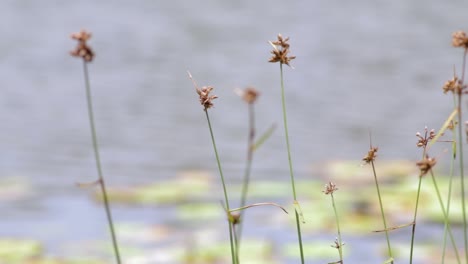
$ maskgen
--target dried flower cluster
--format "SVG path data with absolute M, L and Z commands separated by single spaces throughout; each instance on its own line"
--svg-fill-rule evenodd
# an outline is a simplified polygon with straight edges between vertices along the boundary
M 455 94 L 461 94 L 464 87 L 463 86 L 461 80 L 460 81 L 456 75 L 454 75 L 454 77 L 450 80 L 446 81 L 444 85 L 443 86 L 443 91 L 444 93 L 451 92 Z
M 210 93 L 214 88 L 210 86 L 205 86 L 201 88 L 202 89 L 196 88 L 196 91 L 199 96 L 199 100 L 201 104 L 205 109 L 206 110 L 212 107 L 213 107 L 213 105 L 212 101 L 217 98 L 219 98 L 215 95 L 210 95 Z
M 377 153 L 378 149 L 377 147 L 372 147 L 371 145 L 371 147 L 367 154 L 362 160 L 367 164 L 369 164 L 369 163 L 374 161 L 377 156 L 376 151 Z
M 338 189 L 334 183 L 330 182 L 329 183 L 325 185 L 325 189 L 326 190 L 322 191 L 325 195 L 332 194 L 336 191 L 338 190 Z
M 334 242 L 335 243 L 330 246 L 337 249 L 338 249 L 345 245 L 345 243 L 340 244 L 337 238 L 336 238 Z
M 259 95 L 259 93 L 255 88 L 251 87 L 247 87 L 242 93 L 242 99 L 249 104 L 253 104 L 255 102 Z
M 241 215 L 238 213 L 228 213 L 228 218 L 230 222 L 234 225 L 236 225 L 240 223 L 241 219 Z
M 417 162 L 416 164 L 419 168 L 420 172 L 420 177 L 424 176 L 425 175 L 435 166 L 437 162 L 435 158 L 428 158 L 430 157 L 426 155 L 426 157 L 422 160 Z
M 77 33 L 72 33 L 71 38 L 78 41 L 78 44 L 76 48 L 70 52 L 71 55 L 75 57 L 79 57 L 83 58 L 85 62 L 91 62 L 93 59 L 95 55 L 91 48 L 87 45 L 87 41 L 91 38 L 91 33 L 84 31 L 86 30 L 81 30 L 81 31 Z
M 455 47 L 462 47 L 466 49 L 468 49 L 468 38 L 465 32 L 461 31 L 457 31 L 452 34 L 452 45 Z
M 456 124 L 457 126 L 458 122 L 455 120 L 451 120 L 448 126 L 447 125 L 447 129 L 451 130 L 452 132 L 454 129 Z
M 275 41 L 270 41 L 269 43 L 273 46 L 273 50 L 270 52 L 274 55 L 269 59 L 269 62 L 276 63 L 276 62 L 280 62 L 281 64 L 285 64 L 289 66 L 290 66 L 289 62 L 297 57 L 295 56 L 288 56 L 289 52 L 290 52 L 289 48 L 290 46 L 288 42 L 290 38 L 283 38 L 281 34 L 278 34 L 277 39 L 279 40 Z
M 434 138 L 435 138 L 436 134 L 434 129 L 431 129 L 429 132 L 427 127 L 425 127 L 425 132 L 423 137 L 420 132 L 417 132 L 416 135 L 418 138 L 417 146 L 426 148 L 427 144 Z

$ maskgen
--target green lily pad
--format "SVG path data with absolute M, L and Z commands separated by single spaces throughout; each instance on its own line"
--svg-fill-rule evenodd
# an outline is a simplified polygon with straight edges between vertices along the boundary
M 0 201 L 10 201 L 19 200 L 29 196 L 31 193 L 31 187 L 29 183 L 25 179 L 19 178 L 5 178 L 7 179 L 2 179 L 0 182 Z
M 329 260 L 330 263 L 339 259 L 338 249 L 331 247 L 333 241 L 327 242 L 329 241 L 318 241 L 316 242 L 309 242 L 303 243 L 304 254 L 308 259 L 321 260 Z M 299 258 L 299 248 L 297 242 L 295 243 L 289 243 L 283 247 L 283 253 L 286 257 L 291 258 Z M 348 249 L 343 252 L 345 256 Z
M 189 204 L 180 205 L 176 209 L 176 214 L 178 218 L 187 221 L 202 221 L 222 219 L 222 218 L 227 216 L 222 207 L 219 203 L 191 203 Z
M 324 163 L 315 166 L 320 173 L 324 177 L 331 179 L 335 182 L 340 182 L 341 185 L 353 186 L 363 184 L 369 184 L 374 182 L 374 178 L 372 168 L 370 165 L 364 165 L 363 161 L 344 161 L 341 160 L 337 161 L 332 161 Z M 414 162 L 399 160 L 376 160 L 375 165 L 377 175 L 379 182 L 386 183 L 398 182 L 408 176 L 417 174 L 417 168 Z
M 186 263 L 229 263 L 231 260 L 231 247 L 229 242 L 222 242 L 220 243 L 214 243 L 197 248 L 192 252 L 190 252 L 180 258 Z M 271 264 L 278 263 L 273 258 L 274 251 L 273 249 L 273 245 L 269 242 L 261 240 L 243 239 L 241 245 L 239 259 L 241 263 L 256 264 Z
M 28 259 L 42 255 L 42 246 L 40 242 L 32 240 L 10 239 L 2 239 L 0 242 L 0 262 L 8 263 L 13 264 L 18 263 L 22 263 Z
M 272 181 L 251 181 L 249 187 L 248 194 L 248 198 L 261 198 L 259 199 L 266 198 L 282 198 L 290 196 L 292 197 L 292 192 L 290 183 L 286 182 Z M 239 197 L 241 196 L 242 185 L 239 184 L 229 188 Z
M 212 188 L 212 183 L 210 177 L 200 172 L 185 172 L 173 180 L 140 186 L 119 188 L 120 187 L 114 187 L 108 188 L 108 196 L 111 202 L 117 203 L 140 204 L 148 205 L 155 204 L 174 204 L 209 198 L 209 194 L 213 193 Z M 94 194 L 94 198 L 100 201 L 102 200 L 102 195 L 98 189 Z

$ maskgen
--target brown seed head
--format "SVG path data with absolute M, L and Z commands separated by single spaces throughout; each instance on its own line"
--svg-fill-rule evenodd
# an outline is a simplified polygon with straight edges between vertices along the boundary
M 256 100 L 259 95 L 259 93 L 255 88 L 251 87 L 247 87 L 242 93 L 242 99 L 249 104 L 253 104 Z
M 451 120 L 448 126 L 446 127 L 450 130 L 453 131 L 455 127 L 458 123 L 458 121 Z
M 326 190 L 322 191 L 325 195 L 332 194 L 336 191 L 338 190 L 338 189 L 334 183 L 330 182 L 329 183 L 325 185 L 325 189 Z
M 241 218 L 239 213 L 232 213 L 228 215 L 229 221 L 234 225 L 236 225 L 240 223 L 241 222 Z
M 427 144 L 434 138 L 435 138 L 436 134 L 434 129 L 431 129 L 429 132 L 427 127 L 425 127 L 425 132 L 423 137 L 420 132 L 417 132 L 416 135 L 418 138 L 417 146 L 426 148 Z
M 289 52 L 290 52 L 289 48 L 290 46 L 288 42 L 290 38 L 283 38 L 281 34 L 278 34 L 277 39 L 277 41 L 270 41 L 270 43 L 273 47 L 273 49 L 270 54 L 274 55 L 269 59 L 269 62 L 276 63 L 276 62 L 280 62 L 281 64 L 285 64 L 289 66 L 290 66 L 289 62 L 297 57 L 295 56 L 288 56 Z
M 435 158 L 428 158 L 430 157 L 426 155 L 426 157 L 422 160 L 417 162 L 416 165 L 419 167 L 420 171 L 420 177 L 421 177 L 425 175 L 435 166 L 437 162 Z
M 446 81 L 444 85 L 443 86 L 443 91 L 444 93 L 451 92 L 455 94 L 461 94 L 463 87 L 461 82 L 455 74 L 454 77 L 450 80 Z
M 214 88 L 210 86 L 205 86 L 201 88 L 202 89 L 196 88 L 196 92 L 197 92 L 199 96 L 199 100 L 201 104 L 205 109 L 206 110 L 212 107 L 213 107 L 213 105 L 212 101 L 217 98 L 219 98 L 215 95 L 210 95 L 210 93 Z
M 372 147 L 371 145 L 371 147 L 367 154 L 362 160 L 367 164 L 369 164 L 369 163 L 374 161 L 377 156 L 376 151 L 377 153 L 378 149 L 377 147 Z
M 338 249 L 345 245 L 345 243 L 340 244 L 337 238 L 336 238 L 334 242 L 335 243 L 330 246 L 337 249 Z M 339 262 L 335 262 L 338 263 L 342 263 L 341 261 Z
M 461 31 L 457 31 L 452 34 L 452 46 L 457 47 L 462 47 L 466 49 L 468 48 L 468 38 L 465 32 Z
M 71 38 L 78 41 L 78 45 L 77 46 L 74 50 L 70 51 L 70 55 L 83 58 L 85 62 L 91 62 L 93 59 L 95 55 L 90 46 L 87 45 L 87 41 L 91 38 L 91 33 L 84 31 L 86 30 L 82 30 L 79 32 L 71 34 Z

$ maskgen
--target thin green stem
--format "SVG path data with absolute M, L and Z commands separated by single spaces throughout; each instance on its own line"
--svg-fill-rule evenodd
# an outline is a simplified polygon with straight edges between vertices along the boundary
M 332 203 L 334 211 L 336 221 L 338 236 L 338 241 L 339 245 L 337 246 L 338 248 L 340 259 L 340 263 L 343 264 L 343 257 L 342 248 L 343 244 L 342 242 L 341 231 L 339 223 L 339 218 L 336 207 L 334 198 L 333 193 L 329 193 L 331 194 Z
M 408 263 L 412 264 L 413 259 L 414 243 L 415 237 L 416 221 L 418 208 L 420 195 L 421 185 L 422 181 L 422 177 L 419 177 L 418 187 L 417 192 L 416 202 L 414 214 L 412 230 L 411 244 L 410 249 L 410 262 Z
M 434 174 L 432 170 L 430 170 L 431 177 L 433 182 L 441 209 L 443 213 L 444 219 L 444 223 L 448 231 L 457 259 L 457 263 L 460 263 L 460 259 L 458 251 L 455 240 L 454 239 L 451 228 L 450 223 L 448 219 L 447 211 L 445 209 L 440 193 Z
M 386 220 L 384 211 L 383 206 L 380 190 L 377 178 L 377 176 L 375 168 L 374 161 L 371 161 L 372 168 L 376 186 L 377 191 L 378 195 L 380 208 L 384 226 L 385 230 L 386 237 L 388 249 L 388 252 L 391 259 L 393 259 L 393 256 L 390 243 L 389 235 L 388 233 Z
M 285 92 L 284 86 L 283 69 L 283 65 L 284 64 L 280 63 L 280 68 L 281 90 L 282 105 L 283 115 L 283 120 L 285 132 L 285 136 L 287 148 L 287 151 L 289 166 L 293 196 L 295 203 L 297 199 L 293 169 L 291 154 L 290 147 L 288 130 L 287 117 L 286 109 Z M 299 218 L 299 214 L 295 208 L 296 224 L 299 244 L 300 250 L 301 263 L 303 264 L 305 263 L 304 258 L 303 246 L 302 239 L 300 222 Z
M 463 152 L 462 120 L 462 109 L 461 105 L 462 101 L 462 91 L 460 91 L 458 95 L 458 127 L 459 157 L 461 184 L 461 189 L 462 209 L 463 219 L 464 241 L 465 255 L 466 263 L 468 263 L 468 229 L 466 212 L 465 193 L 464 165 Z M 464 85 L 464 81 L 466 62 L 466 57 L 468 49 L 465 49 L 463 57 L 462 70 L 461 84 Z
M 297 200 L 297 198 L 295 186 L 295 182 L 293 168 L 291 155 L 289 138 L 288 127 L 286 108 L 285 93 L 284 85 L 283 70 L 283 65 L 284 64 L 280 63 L 280 67 L 281 87 L 282 109 L 283 109 L 283 119 L 287 149 L 288 161 L 292 187 L 293 195 L 294 200 Z
M 247 152 L 246 165 L 244 173 L 242 190 L 241 195 L 240 207 L 244 207 L 246 204 L 248 191 L 249 187 L 251 170 L 252 166 L 253 158 L 253 150 L 255 135 L 255 121 L 254 106 L 253 102 L 248 104 L 249 120 L 248 137 L 247 148 Z M 242 220 L 244 216 L 244 209 L 240 213 L 240 217 L 241 221 L 238 225 L 237 232 L 237 248 L 239 252 L 239 244 L 241 239 L 243 228 L 243 221 Z
M 108 223 L 112 239 L 114 252 L 117 264 L 120 264 L 121 262 L 118 244 L 117 241 L 109 202 L 108 198 L 100 160 L 99 149 L 96 130 L 94 120 L 94 115 L 92 103 L 92 98 L 87 65 L 87 61 L 83 60 L 83 66 L 85 82 L 88 113 L 91 131 L 95 160 L 99 179 L 98 182 L 100 186 L 103 198 L 104 205 Z
M 447 200 L 447 216 L 449 216 L 450 210 L 451 201 L 452 193 L 452 189 L 454 174 L 454 170 L 456 155 L 456 133 L 452 133 L 452 155 L 450 163 L 450 168 L 449 175 L 450 175 Z M 443 246 L 442 259 L 441 263 L 444 264 L 445 262 L 445 257 L 447 244 L 447 240 L 448 230 L 447 225 L 445 225 L 444 230 L 444 239 Z M 452 132 L 454 132 L 454 129 L 452 129 Z M 453 123 L 455 121 L 452 121 L 452 125 Z
M 412 264 L 413 258 L 414 244 L 415 236 L 416 224 L 417 214 L 419 203 L 420 193 L 422 182 L 422 176 L 419 177 L 418 185 L 416 201 L 415 209 L 414 214 L 412 230 L 411 244 L 410 249 L 410 264 Z M 426 147 L 423 148 L 422 158 L 424 159 L 426 156 Z
M 214 135 L 207 108 L 204 109 L 210 132 L 210 134 L 217 162 L 219 172 L 222 184 L 225 200 L 226 212 L 229 214 L 230 209 L 227 191 L 225 181 L 221 164 L 217 149 Z M 230 241 L 231 249 L 232 263 L 234 264 L 238 263 L 237 252 L 235 246 L 236 245 L 233 232 L 232 221 L 228 220 L 229 224 L 229 229 Z M 228 214 L 228 219 L 229 219 L 229 215 Z

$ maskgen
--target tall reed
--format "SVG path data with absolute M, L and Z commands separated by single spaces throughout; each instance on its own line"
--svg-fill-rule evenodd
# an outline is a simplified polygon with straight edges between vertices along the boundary
M 94 59 L 94 53 L 89 45 L 88 47 L 87 41 L 91 38 L 91 34 L 82 29 L 80 32 L 72 34 L 71 38 L 78 41 L 78 44 L 76 48 L 69 53 L 73 56 L 82 58 L 83 62 L 83 68 L 85 84 L 88 111 L 94 154 L 96 167 L 98 175 L 98 179 L 95 183 L 100 186 L 106 214 L 109 228 L 111 234 L 115 258 L 117 263 L 120 264 L 121 260 L 114 226 L 109 202 L 102 170 L 99 152 L 99 147 L 95 125 L 91 90 L 87 65 Z
M 213 100 L 219 97 L 215 95 L 210 95 L 210 94 L 214 88 L 210 86 L 204 86 L 200 88 L 198 86 L 190 73 L 188 73 L 189 77 L 193 84 L 199 97 L 199 101 L 203 108 L 207 121 L 209 129 L 211 139 L 217 163 L 221 181 L 224 195 L 225 202 L 224 204 L 227 215 L 228 222 L 229 226 L 229 230 L 231 253 L 232 263 L 234 264 L 238 263 L 237 244 L 234 229 L 235 219 L 231 213 L 230 208 L 227 189 L 220 160 L 212 127 L 208 112 L 209 108 L 213 107 Z
M 379 184 L 377 178 L 377 174 L 375 168 L 374 162 L 377 156 L 378 147 L 372 147 L 372 143 L 371 138 L 370 139 L 370 148 L 367 154 L 363 159 L 363 161 L 367 164 L 371 164 L 375 183 L 378 196 L 381 215 L 384 226 L 387 244 L 389 257 L 390 257 L 390 263 L 393 263 L 393 257 L 392 250 L 389 237 L 387 224 L 383 206 L 381 194 Z M 369 136 L 370 137 L 370 133 Z
M 274 63 L 279 62 L 280 66 L 280 75 L 281 97 L 282 104 L 283 120 L 287 150 L 289 168 L 291 183 L 293 198 L 294 199 L 295 211 L 296 225 L 299 245 L 300 253 L 301 263 L 305 264 L 301 228 L 301 220 L 302 212 L 299 211 L 299 202 L 297 201 L 297 197 L 295 183 L 291 154 L 288 130 L 286 107 L 285 93 L 283 71 L 283 64 L 290 66 L 289 62 L 297 57 L 293 56 L 289 56 L 290 49 L 289 38 L 283 38 L 281 34 L 278 34 L 277 41 L 271 41 L 269 42 L 273 48 L 271 52 L 272 56 L 268 61 Z
M 468 51 L 468 37 L 464 31 L 458 31 L 452 34 L 452 46 L 457 47 L 462 47 L 464 50 L 462 58 L 462 68 L 461 79 L 456 82 L 454 89 L 455 94 L 457 95 L 458 123 L 458 128 L 459 158 L 461 185 L 462 210 L 463 216 L 464 241 L 465 255 L 466 263 L 468 263 L 468 229 L 466 212 L 465 189 L 464 164 L 463 153 L 463 148 L 462 119 L 462 96 L 466 91 L 466 86 L 464 82 L 465 77 L 466 65 L 466 58 Z
M 447 210 L 447 215 L 451 214 L 450 213 L 451 200 L 452 198 L 453 181 L 455 173 L 454 172 L 455 163 L 457 155 L 456 144 L 457 146 L 457 134 L 455 130 L 455 126 L 458 123 L 452 119 L 454 118 L 449 118 L 447 128 L 444 128 L 437 134 L 442 133 L 447 129 L 451 131 L 452 136 L 451 145 L 451 153 L 449 175 L 449 184 L 447 198 L 446 206 Z M 444 264 L 447 244 L 448 227 L 445 224 L 444 230 L 444 234 L 442 256 L 442 264 Z M 452 80 L 445 83 L 443 87 L 444 94 L 449 91 L 451 83 L 454 81 Z M 453 95 L 453 104 L 456 110 L 457 104 L 457 99 L 454 93 Z M 454 80 L 456 77 L 456 73 L 454 68 Z
M 335 248 L 338 250 L 339 254 L 340 260 L 335 262 L 329 263 L 330 264 L 336 263 L 337 264 L 343 264 L 343 255 L 342 246 L 343 248 L 344 244 L 342 241 L 341 231 L 339 221 L 339 216 L 337 211 L 333 193 L 338 190 L 338 189 L 334 183 L 330 182 L 329 183 L 325 185 L 325 190 L 322 192 L 326 195 L 330 194 L 336 222 L 337 227 L 337 231 L 338 237 L 335 241 L 334 245 L 331 246 Z
M 253 160 L 254 148 L 254 144 L 256 132 L 255 123 L 255 103 L 259 95 L 258 91 L 255 88 L 249 87 L 244 90 L 239 92 L 239 94 L 242 98 L 248 105 L 248 134 L 247 147 L 246 162 L 242 184 L 241 196 L 240 201 L 240 207 L 246 206 L 248 192 L 249 190 L 250 178 Z M 239 218 L 240 220 L 237 226 L 237 246 L 238 252 L 240 249 L 239 244 L 242 236 L 243 228 L 243 220 L 245 211 L 241 209 Z

